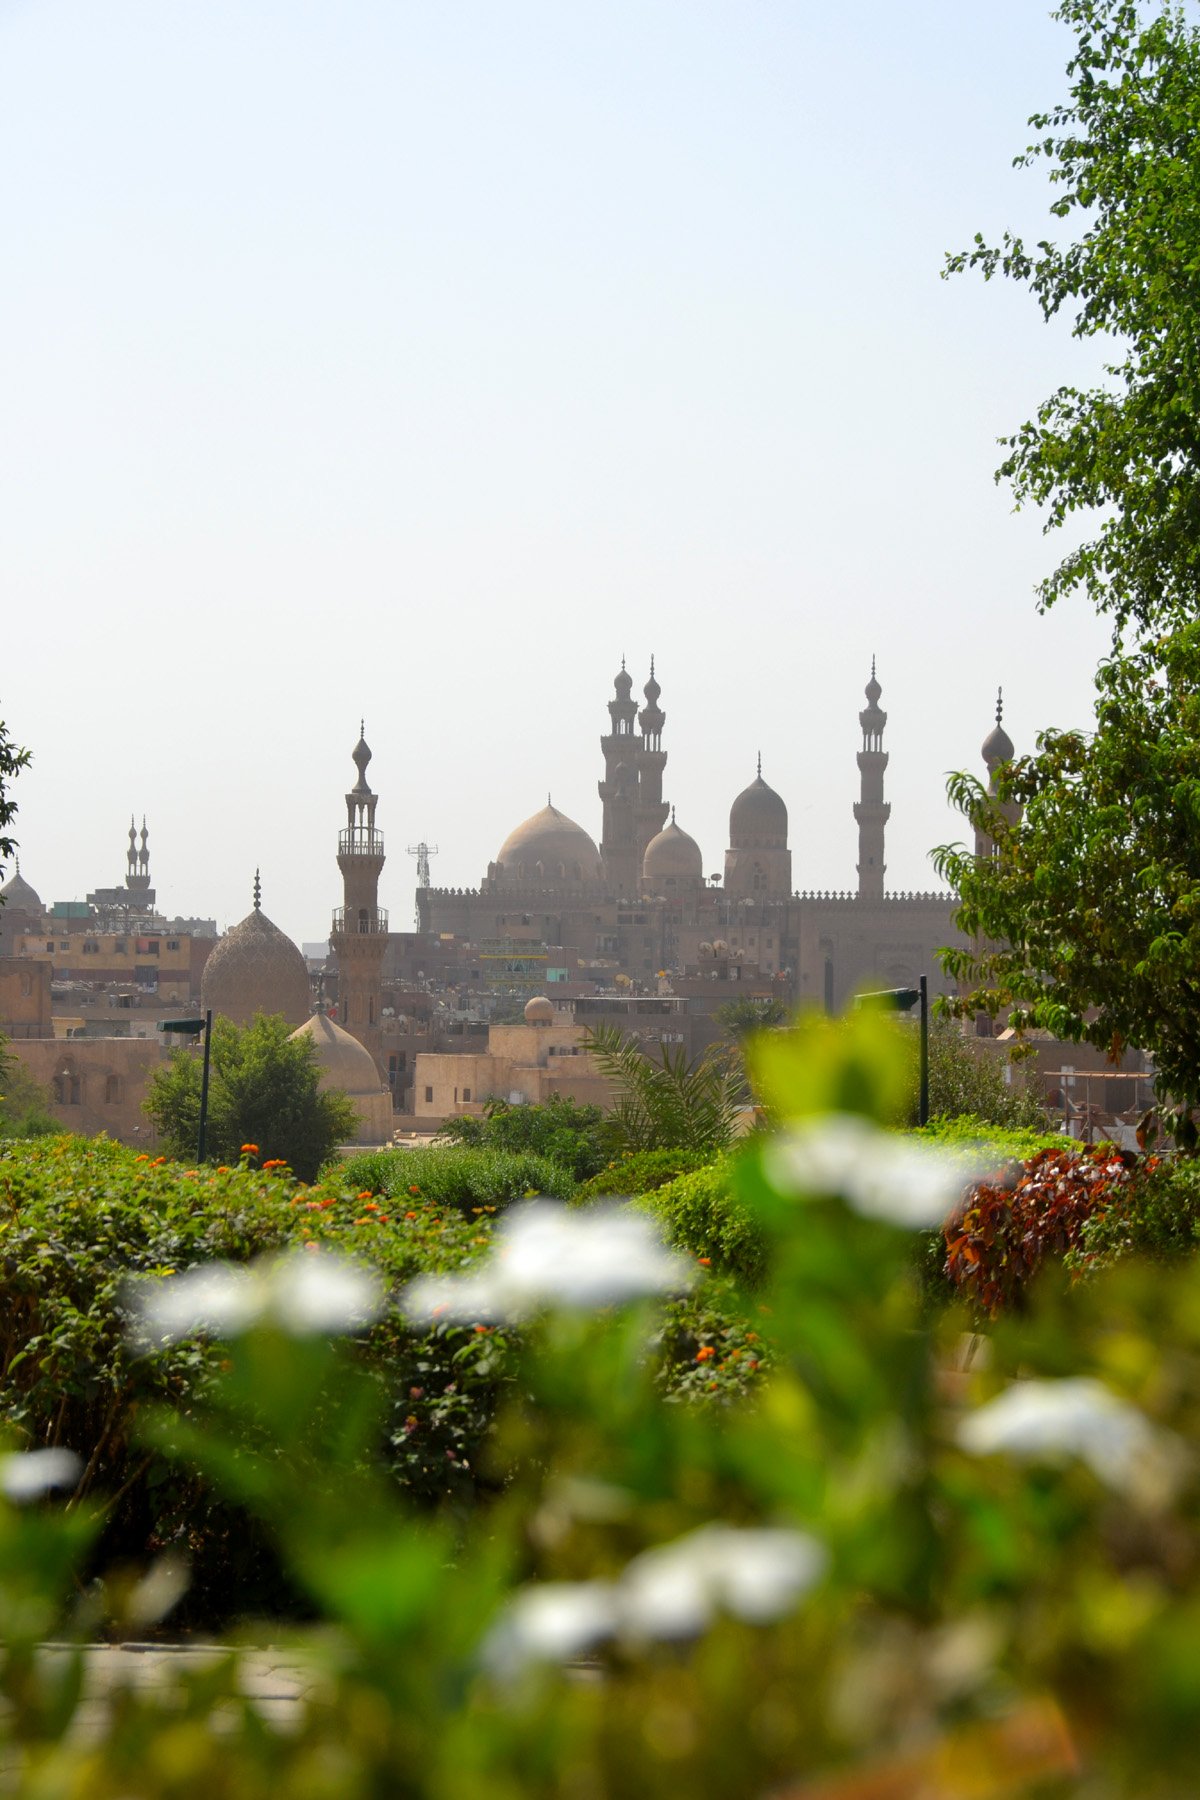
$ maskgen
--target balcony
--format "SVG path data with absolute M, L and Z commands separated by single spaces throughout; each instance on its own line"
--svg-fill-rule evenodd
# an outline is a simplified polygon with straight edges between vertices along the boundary
M 343 907 L 333 910 L 331 935 L 388 935 L 388 912 L 384 909 L 348 909 Z
M 384 859 L 384 836 L 380 831 L 362 827 L 357 827 L 340 831 L 338 841 L 338 856 L 357 856 Z

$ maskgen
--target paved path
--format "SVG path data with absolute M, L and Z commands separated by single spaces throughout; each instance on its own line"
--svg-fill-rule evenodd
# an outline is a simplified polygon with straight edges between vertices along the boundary
M 85 1649 L 85 1676 L 83 1697 L 73 1728 L 84 1738 L 94 1737 L 101 1729 L 107 1700 L 116 1690 L 127 1689 L 144 1696 L 157 1695 L 167 1702 L 189 1672 L 208 1667 L 229 1653 L 219 1644 L 182 1645 L 134 1642 L 111 1646 L 90 1646 Z M 268 1646 L 239 1651 L 239 1687 L 265 1720 L 285 1731 L 316 1686 L 314 1675 L 302 1653 Z M 48 1661 L 71 1654 L 69 1646 L 46 1644 L 39 1654 Z

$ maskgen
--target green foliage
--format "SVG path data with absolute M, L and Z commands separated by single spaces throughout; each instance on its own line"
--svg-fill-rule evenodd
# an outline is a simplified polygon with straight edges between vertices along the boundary
M 193 1563 L 192 1614 L 202 1622 L 246 1607 L 294 1605 L 258 1532 L 193 1477 L 183 1477 L 160 1455 L 135 1444 L 136 1421 L 150 1402 L 169 1399 L 186 1420 L 207 1393 L 220 1359 L 194 1341 L 151 1360 L 134 1352 L 127 1339 L 126 1283 L 131 1274 L 164 1274 L 222 1258 L 234 1262 L 311 1243 L 370 1257 L 393 1295 L 417 1274 L 458 1267 L 485 1249 L 492 1229 L 486 1211 L 466 1215 L 418 1197 L 393 1213 L 336 1175 L 313 1187 L 298 1186 L 283 1172 L 237 1167 L 184 1168 L 101 1139 L 58 1138 L 8 1146 L 0 1161 L 0 1416 L 28 1445 L 67 1445 L 82 1453 L 86 1467 L 75 1494 L 77 1502 L 101 1492 L 113 1496 L 102 1546 L 113 1558 L 141 1554 L 148 1543 L 185 1550 Z M 424 1505 L 471 1501 L 476 1488 L 471 1457 L 492 1421 L 503 1355 L 502 1339 L 452 1328 L 413 1333 L 391 1307 L 360 1350 L 384 1399 L 385 1415 L 375 1456 L 396 1483 Z
M 544 1104 L 514 1106 L 495 1097 L 486 1101 L 484 1117 L 467 1116 L 446 1120 L 437 1136 L 473 1146 L 532 1154 L 549 1159 L 568 1171 L 575 1181 L 585 1181 L 599 1171 L 604 1164 L 603 1129 L 604 1115 L 599 1107 L 580 1104 L 570 1098 L 553 1094 Z
M 79 1508 L 0 1506 L 0 1600 L 8 1643 L 0 1668 L 0 1722 L 6 1785 L 21 1800 L 52 1793 L 162 1800 L 209 1792 L 236 1800 L 470 1800 L 482 1793 L 504 1800 L 746 1800 L 768 1794 L 1077 1794 L 1104 1800 L 1173 1800 L 1194 1790 L 1200 1682 L 1200 1259 L 1120 1264 L 1068 1285 L 1049 1266 L 981 1344 L 963 1308 L 925 1309 L 913 1272 L 908 1200 L 891 1217 L 871 1179 L 905 1140 L 873 1131 L 865 1071 L 881 1074 L 875 1118 L 890 1121 L 907 1078 L 903 1046 L 865 1022 L 796 1038 L 770 1069 L 776 1113 L 830 1138 L 812 1095 L 836 1093 L 859 1147 L 836 1180 L 804 1183 L 765 1133 L 728 1164 L 738 1198 L 770 1244 L 763 1287 L 751 1304 L 723 1279 L 663 1308 L 633 1301 L 592 1315 L 555 1308 L 514 1341 L 498 1426 L 479 1453 L 497 1492 L 484 1524 L 416 1511 L 377 1466 L 389 1396 L 363 1352 L 261 1323 L 211 1351 L 212 1380 L 188 1411 L 148 1404 L 138 1428 L 148 1449 L 259 1521 L 316 1620 L 301 1642 L 313 1694 L 285 1731 L 263 1724 L 239 1657 L 183 1677 L 177 1704 L 130 1688 L 100 1722 L 81 1706 L 77 1664 L 34 1657 L 37 1639 L 72 1637 L 88 1624 L 76 1595 L 92 1527 Z M 719 1552 L 749 1527 L 786 1535 L 756 1542 L 753 1572 L 723 1580 Z M 540 1603 L 553 1602 L 552 1640 L 529 1652 Z M 807 1561 L 789 1590 L 786 1551 L 800 1543 Z M 307 1216 L 340 1233 L 337 1206 Z M 801 1085 L 790 1097 L 777 1083 L 786 1065 Z M 569 1665 L 590 1653 L 594 1679 Z
M 574 1204 L 586 1204 L 594 1199 L 606 1196 L 636 1196 L 656 1190 L 681 1175 L 703 1168 L 715 1159 L 706 1151 L 674 1148 L 635 1152 L 629 1151 L 611 1161 L 577 1189 L 573 1197 Z
M 564 1166 L 538 1155 L 462 1145 L 446 1145 L 363 1152 L 344 1161 L 340 1177 L 355 1187 L 395 1201 L 398 1207 L 413 1198 L 467 1213 L 480 1207 L 495 1212 L 526 1196 L 539 1194 L 566 1199 L 575 1184 Z
M 753 1288 L 763 1280 L 766 1264 L 766 1245 L 760 1226 L 734 1188 L 730 1159 L 725 1158 L 679 1177 L 640 1196 L 637 1206 L 659 1220 L 669 1241 L 739 1278 Z
M 22 769 L 28 766 L 31 756 L 29 751 L 18 747 L 12 740 L 4 723 L 0 720 L 0 865 L 6 863 L 15 853 L 16 843 L 5 833 L 17 814 L 17 807 L 10 794 L 11 784 Z
M 314 1044 L 308 1036 L 295 1038 L 283 1017 L 259 1015 L 250 1026 L 241 1029 L 220 1016 L 213 1022 L 206 1153 L 211 1161 L 236 1162 L 245 1143 L 254 1144 L 263 1160 L 282 1159 L 300 1179 L 311 1180 L 338 1143 L 354 1137 L 358 1116 L 348 1096 L 335 1090 L 321 1092 Z M 174 1051 L 167 1065 L 154 1073 L 144 1105 L 170 1153 L 181 1158 L 192 1158 L 197 1147 L 202 1075 L 200 1054 L 182 1049 Z
M 1139 1167 L 1137 1178 L 1121 1190 L 1117 1203 L 1097 1212 L 1084 1222 L 1077 1245 L 1065 1258 L 1068 1268 L 1087 1271 L 1131 1255 L 1169 1261 L 1194 1253 L 1200 1243 L 1200 1162 L 1190 1158 L 1149 1158 Z
M 960 846 L 942 848 L 936 859 L 940 872 L 960 894 L 959 923 L 971 947 L 943 952 L 943 964 L 966 991 L 951 1010 L 1007 1016 L 1019 1030 L 1042 1028 L 1063 1039 L 1088 1042 L 1116 1055 L 1129 1043 L 1153 1054 L 1160 1091 L 1176 1103 L 1172 1124 L 1184 1147 L 1197 1141 L 1190 1113 L 1200 1098 L 1200 623 L 1100 667 L 1095 733 L 1044 733 L 1036 755 L 1018 760 L 1001 773 L 994 800 L 969 776 L 954 777 L 950 793 L 972 824 L 995 840 L 996 855 L 981 860 Z M 1016 824 L 1006 815 L 1011 801 L 1022 810 Z
M 612 1082 L 617 1097 L 604 1122 L 609 1147 L 620 1152 L 680 1148 L 718 1153 L 732 1142 L 737 1113 L 746 1093 L 739 1061 L 729 1047 L 713 1046 L 698 1059 L 690 1060 L 682 1046 L 658 1045 L 656 1055 L 645 1054 L 633 1040 L 627 1039 L 617 1027 L 598 1026 L 589 1032 L 588 1047 L 601 1071 Z
M 717 1008 L 714 1016 L 724 1034 L 739 1042 L 756 1031 L 786 1024 L 790 1012 L 783 1002 L 775 998 L 761 998 L 745 997 L 725 1002 Z
M 995 1127 L 1012 1127 L 1044 1132 L 1048 1127 L 1046 1112 L 1032 1091 L 1005 1083 L 1003 1061 L 993 1054 L 977 1049 L 950 1020 L 936 1017 L 930 1021 L 928 1045 L 929 1118 L 967 1116 Z M 918 1120 L 918 1044 L 913 1044 L 913 1085 L 908 1122 L 915 1126 Z
M 58 1134 L 62 1127 L 50 1111 L 49 1093 L 31 1078 L 17 1057 L 5 1051 L 4 1040 L 0 1041 L 0 1138 L 23 1138 Z
M 1076 34 L 1067 101 L 1030 119 L 1035 136 L 1017 166 L 1044 166 L 1054 190 L 1050 212 L 1067 228 L 1065 240 L 1028 246 L 1008 234 L 993 248 L 977 235 L 973 248 L 948 259 L 948 273 L 978 267 L 987 279 L 999 273 L 1027 286 L 1047 320 L 1066 313 L 1077 339 L 1100 337 L 1117 348 L 1108 386 L 1087 391 L 1061 386 L 1011 438 L 997 478 L 1010 482 L 1018 507 L 1031 502 L 1045 509 L 1047 532 L 1078 523 L 1079 512 L 1099 512 L 1097 534 L 1070 551 L 1038 589 L 1044 606 L 1080 588 L 1097 608 L 1111 613 L 1117 634 L 1128 622 L 1146 630 L 1195 616 L 1200 602 L 1200 446 L 1193 424 L 1200 411 L 1200 307 L 1195 272 L 1200 239 L 1200 171 L 1193 151 L 1200 124 L 1200 32 L 1179 7 L 1161 5 L 1144 18 L 1135 0 L 1062 0 L 1055 16 Z
M 925 1127 L 912 1127 L 909 1134 L 918 1140 L 932 1143 L 947 1150 L 960 1149 L 978 1163 L 980 1153 L 987 1159 L 995 1158 L 997 1164 L 1014 1158 L 1025 1159 L 1044 1149 L 1058 1149 L 1064 1146 L 1063 1134 L 1050 1130 L 1038 1130 L 1025 1127 L 998 1127 L 989 1120 L 966 1114 L 953 1117 L 933 1116 Z M 1074 1140 L 1067 1140 L 1067 1146 L 1071 1147 Z

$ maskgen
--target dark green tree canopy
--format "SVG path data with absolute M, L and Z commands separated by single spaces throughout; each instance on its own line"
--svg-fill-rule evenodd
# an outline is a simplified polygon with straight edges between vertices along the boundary
M 943 966 L 970 990 L 954 1004 L 956 1011 L 1004 1014 L 1019 1028 L 1041 1027 L 1061 1038 L 1094 1044 L 1116 1055 L 1129 1043 L 1153 1054 L 1163 1088 L 1184 1110 L 1200 1106 L 1200 621 L 1131 654 L 1112 657 L 1098 671 L 1095 732 L 1044 732 L 1035 755 L 1019 759 L 1000 772 L 994 797 L 969 775 L 955 776 L 950 793 L 973 826 L 995 842 L 995 855 L 978 859 L 961 845 L 937 851 L 936 866 L 962 897 L 959 921 L 973 947 L 943 953 Z M 1006 816 L 1004 802 L 1012 800 L 1023 810 L 1018 820 Z
M 1046 318 L 1068 313 L 1076 338 L 1109 338 L 1114 348 L 1110 386 L 1089 391 L 1060 386 L 1012 436 L 997 478 L 1010 482 L 1018 507 L 1030 501 L 1045 509 L 1047 532 L 1101 509 L 1096 534 L 1068 554 L 1038 588 L 1043 606 L 1078 588 L 1114 621 L 1114 631 L 1159 629 L 1200 612 L 1200 155 L 1200 33 L 1179 8 L 1163 4 L 1150 15 L 1133 0 L 1064 0 L 1055 13 L 1076 35 L 1068 101 L 1029 120 L 1036 136 L 1016 164 L 1047 166 L 1054 194 L 1051 210 L 1069 235 L 1030 246 L 1010 234 L 991 247 L 978 235 L 972 248 L 949 258 L 947 273 L 978 267 L 987 279 L 1000 273 L 1027 285 Z
M 261 1160 L 281 1157 L 302 1180 L 312 1180 L 338 1143 L 354 1138 L 358 1113 L 346 1095 L 336 1091 L 321 1092 L 313 1042 L 307 1035 L 295 1039 L 283 1017 L 258 1015 L 244 1030 L 218 1016 L 213 1025 L 208 1122 L 208 1153 L 214 1162 L 237 1163 L 243 1143 L 255 1143 Z M 191 1050 L 177 1050 L 153 1078 L 145 1105 L 172 1154 L 188 1160 L 195 1155 L 200 1109 L 201 1057 Z

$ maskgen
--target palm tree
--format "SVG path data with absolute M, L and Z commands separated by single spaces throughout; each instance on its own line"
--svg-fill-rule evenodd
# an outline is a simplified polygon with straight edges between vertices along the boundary
M 649 1055 L 615 1026 L 599 1025 L 588 1032 L 588 1047 L 604 1075 L 614 1084 L 618 1096 L 605 1121 L 611 1146 L 623 1153 L 657 1149 L 725 1150 L 732 1141 L 737 1114 L 747 1094 L 740 1060 L 728 1045 L 715 1045 L 696 1060 L 690 1060 L 682 1046 L 659 1045 L 657 1057 Z

